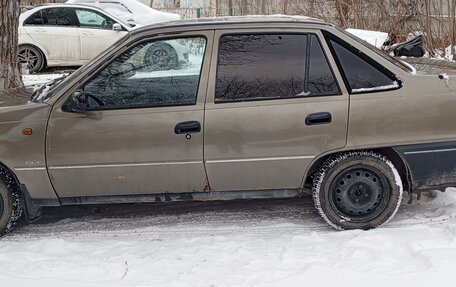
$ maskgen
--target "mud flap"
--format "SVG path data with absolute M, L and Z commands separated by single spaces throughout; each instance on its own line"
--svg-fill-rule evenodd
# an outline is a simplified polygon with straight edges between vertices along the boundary
M 27 188 L 24 184 L 21 184 L 20 187 L 23 195 L 24 203 L 24 212 L 26 220 L 30 223 L 35 221 L 39 219 L 41 217 L 42 213 L 42 207 L 36 205 L 33 200 Z

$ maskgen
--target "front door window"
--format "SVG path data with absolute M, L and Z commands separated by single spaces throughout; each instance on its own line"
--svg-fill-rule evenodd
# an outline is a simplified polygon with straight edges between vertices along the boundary
M 83 90 L 89 100 L 89 109 L 95 110 L 102 109 L 119 109 L 126 108 L 172 106 L 181 105 L 195 105 L 206 40 L 202 37 L 190 37 L 188 38 L 172 39 L 149 41 L 142 43 L 127 51 L 104 69 L 84 86 Z

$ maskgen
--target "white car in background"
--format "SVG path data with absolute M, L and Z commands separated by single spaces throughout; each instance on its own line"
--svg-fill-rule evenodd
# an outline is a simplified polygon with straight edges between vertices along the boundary
M 96 7 L 86 5 L 68 4 L 50 4 L 36 7 L 21 14 L 19 21 L 19 62 L 27 63 L 30 73 L 39 71 L 45 67 L 64 66 L 80 66 L 87 62 L 127 34 L 133 29 L 130 25 L 110 14 Z M 160 69 L 167 68 L 171 69 L 184 62 L 188 62 L 188 48 L 175 41 L 166 41 L 156 45 L 152 45 L 148 51 L 149 65 L 157 65 Z M 154 58 L 161 58 L 161 63 L 155 63 Z M 162 59 L 168 59 L 165 64 Z
M 69 0 L 65 3 L 90 5 L 97 7 L 106 11 L 127 23 L 134 25 L 145 25 L 154 24 L 162 22 L 180 20 L 181 16 L 178 14 L 159 11 L 154 9 L 147 5 L 136 0 Z

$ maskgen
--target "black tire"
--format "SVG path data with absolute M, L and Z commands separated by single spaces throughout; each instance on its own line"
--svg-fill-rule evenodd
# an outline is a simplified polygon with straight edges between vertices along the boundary
M 328 224 L 339 230 L 361 229 L 366 230 L 382 226 L 392 219 L 400 206 L 403 192 L 402 182 L 398 172 L 392 163 L 384 156 L 371 151 L 355 151 L 332 156 L 322 164 L 314 177 L 312 190 L 315 206 L 320 214 Z
M 19 62 L 22 64 L 26 63 L 28 67 L 30 73 L 33 73 L 41 71 L 44 68 L 45 64 L 45 58 L 43 53 L 37 48 L 33 46 L 27 45 L 23 45 L 19 47 L 18 58 L 19 56 Z
M 5 168 L 0 168 L 0 173 L 2 177 L 0 181 L 0 237 L 10 232 L 20 218 L 22 214 L 23 210 L 23 201 L 19 187 L 15 179 L 9 173 Z
M 179 62 L 177 53 L 173 47 L 165 43 L 159 42 L 151 45 L 148 49 L 145 56 L 145 64 L 154 70 L 154 71 L 176 69 L 178 66 Z

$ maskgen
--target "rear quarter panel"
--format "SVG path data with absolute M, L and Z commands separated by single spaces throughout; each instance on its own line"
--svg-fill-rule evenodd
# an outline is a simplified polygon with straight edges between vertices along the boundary
M 412 179 L 412 186 L 413 190 L 456 184 L 456 92 L 436 76 L 410 76 L 403 79 L 403 87 L 399 90 L 369 94 L 351 95 L 350 106 L 350 114 L 347 147 L 355 149 L 390 146 L 395 147 L 407 163 L 411 171 Z

